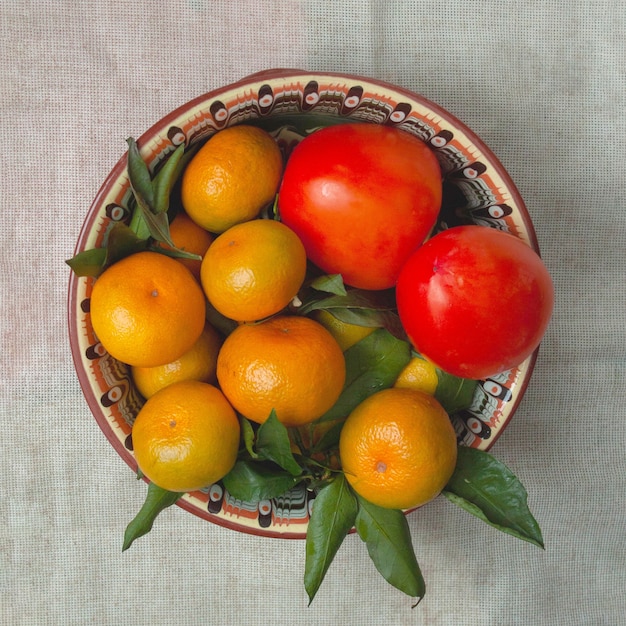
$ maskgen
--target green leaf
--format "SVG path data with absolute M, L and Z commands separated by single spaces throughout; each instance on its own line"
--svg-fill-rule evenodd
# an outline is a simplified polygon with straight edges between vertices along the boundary
M 391 291 L 372 291 L 356 289 L 351 289 L 344 295 L 333 295 L 320 298 L 318 293 L 305 293 L 302 298 L 303 302 L 300 313 L 306 315 L 315 310 L 322 309 L 347 308 L 377 310 L 395 310 L 395 300 Z
M 423 598 L 425 594 L 425 583 L 416 558 L 407 521 L 403 512 L 399 510 L 382 508 L 371 503 L 357 495 L 358 505 L 358 511 L 355 523 L 357 532 L 362 540 L 366 543 L 369 555 L 378 571 L 390 584 L 411 597 Z
M 137 234 L 144 235 L 146 228 L 150 236 L 155 240 L 165 243 L 173 248 L 175 248 L 170 236 L 168 217 L 165 212 L 155 212 L 155 194 L 149 168 L 142 158 L 137 145 L 133 138 L 127 138 L 128 150 L 127 168 L 130 184 L 137 204 L 135 211 L 140 211 L 141 219 L 133 215 L 132 222 Z M 167 174 L 173 171 L 168 169 L 163 177 L 162 194 L 167 183 L 171 183 L 167 178 Z M 175 172 L 176 161 L 172 166 Z
M 256 436 L 255 432 L 249 420 L 242 416 L 239 416 L 239 420 L 240 424 L 242 440 L 243 440 L 245 448 L 248 453 L 252 458 L 257 459 L 258 455 L 254 449 L 254 445 Z
M 311 281 L 310 286 L 316 290 L 330 293 L 341 296 L 347 295 L 347 293 L 341 274 L 334 274 L 332 275 L 323 275 L 318 277 Z
M 96 277 L 107 267 L 129 255 L 146 249 L 147 242 L 139 238 L 128 226 L 121 222 L 115 222 L 108 232 L 104 247 L 83 251 L 66 262 L 78 276 L 91 276 Z
M 406 340 L 406 334 L 397 314 L 394 295 L 391 290 L 381 291 L 371 291 L 355 289 L 351 289 L 344 295 L 334 295 L 320 298 L 317 292 L 304 290 L 300 295 L 303 304 L 294 312 L 301 315 L 307 315 L 316 310 L 326 310 L 340 320 L 347 323 L 376 328 L 384 328 L 399 339 Z
M 275 470 L 261 463 L 244 460 L 238 460 L 233 468 L 223 479 L 224 486 L 233 497 L 244 501 L 255 502 L 280 496 L 295 486 L 302 479 L 283 470 Z
M 112 227 L 107 234 L 106 245 L 107 254 L 106 263 L 107 267 L 124 258 L 132 254 L 146 249 L 146 242 L 138 237 L 128 226 L 121 222 L 117 222 Z
M 278 420 L 276 413 L 272 408 L 269 418 L 259 427 L 256 437 L 256 450 L 258 457 L 265 460 L 272 461 L 288 472 L 293 476 L 298 476 L 302 473 L 302 469 L 295 459 L 291 450 L 291 444 L 287 428 Z
M 168 158 L 165 163 L 156 174 L 152 182 L 153 196 L 153 203 L 152 208 L 155 213 L 163 213 L 168 211 L 169 207 L 171 191 L 179 176 L 184 162 L 182 159 L 186 145 L 180 144 L 176 149 Z
M 320 490 L 313 503 L 312 511 L 307 530 L 304 583 L 309 599 L 309 605 L 315 596 L 333 559 L 345 537 L 353 526 L 357 512 L 357 505 L 356 500 L 344 477 L 341 473 L 335 479 Z
M 183 167 L 184 145 L 179 146 L 166 161 L 152 181 L 149 169 L 141 156 L 137 145 L 133 138 L 128 138 L 127 170 L 133 195 L 134 209 L 129 226 L 120 222 L 114 224 L 107 236 L 107 242 L 103 248 L 84 251 L 65 261 L 77 275 L 97 277 L 105 268 L 128 255 L 148 248 L 148 240 L 151 236 L 157 244 L 149 248 L 172 257 L 200 260 L 200 256 L 175 247 L 170 237 L 167 213 L 172 189 Z M 172 249 L 165 249 L 158 246 L 159 242 L 167 244 Z
M 177 248 L 171 239 L 169 231 L 169 223 L 167 213 L 162 213 L 156 214 L 151 211 L 149 207 L 138 201 L 138 208 L 141 212 L 143 219 L 151 237 L 156 241 L 164 243 L 173 248 Z
M 169 228 L 167 220 L 160 219 L 154 220 L 152 216 L 166 213 L 169 207 L 171 191 L 177 180 L 184 164 L 184 143 L 176 149 L 152 179 L 147 165 L 142 158 L 135 141 L 130 137 L 127 141 L 129 147 L 128 154 L 127 169 L 131 186 L 136 203 L 130 225 L 131 229 L 141 238 L 146 239 L 151 236 L 158 241 L 162 241 L 172 245 L 169 235 Z
M 181 493 L 164 490 L 153 483 L 149 483 L 146 498 L 142 507 L 137 515 L 128 525 L 125 532 L 122 551 L 127 550 L 135 540 L 149 532 L 152 528 L 154 522 L 159 513 L 166 508 L 174 504 L 183 494 Z
M 138 238 L 146 240 L 150 237 L 150 231 L 146 222 L 143 216 L 144 211 L 137 205 L 137 201 L 133 195 L 134 201 L 133 203 L 132 201 L 133 209 L 131 220 L 128 227 L 136 234 Z
M 105 248 L 96 248 L 80 252 L 70 259 L 65 261 L 75 274 L 82 277 L 97 277 L 101 272 L 105 264 L 107 255 Z
M 176 258 L 181 258 L 195 260 L 202 260 L 202 256 L 192 253 L 180 248 L 166 248 L 156 244 L 151 247 L 152 250 L 171 257 Z
M 276 194 L 270 211 L 270 217 L 275 220 L 280 221 L 280 218 L 278 204 L 278 194 Z
M 452 502 L 501 531 L 544 548 L 541 531 L 527 504 L 527 493 L 520 481 L 508 468 L 489 453 L 465 446 L 459 446 L 457 463 L 454 473 L 442 493 Z
M 350 348 L 345 352 L 346 368 L 346 382 L 343 390 L 337 402 L 319 421 L 325 421 L 347 417 L 352 410 L 366 398 L 382 389 L 391 387 L 402 370 L 410 360 L 411 353 L 409 344 L 396 338 L 383 328 L 376 330 Z
M 396 312 L 388 310 L 380 310 L 361 308 L 349 308 L 335 307 L 326 309 L 326 310 L 343 322 L 367 327 L 380 328 L 384 328 L 395 337 L 403 341 L 407 339 L 406 333 Z
M 139 151 L 137 144 L 133 138 L 129 137 L 127 140 L 128 147 L 127 168 L 129 179 L 133 193 L 138 203 L 151 210 L 154 205 L 154 196 L 150 172 Z
M 435 393 L 436 398 L 450 415 L 464 409 L 468 408 L 472 403 L 473 398 L 478 382 L 475 380 L 461 378 L 454 376 L 436 367 L 436 371 L 438 378 L 438 384 Z
M 322 435 L 318 442 L 311 447 L 310 453 L 325 452 L 329 450 L 335 449 L 338 447 L 340 436 L 345 420 L 341 420 L 334 424 L 333 424 L 331 428 Z

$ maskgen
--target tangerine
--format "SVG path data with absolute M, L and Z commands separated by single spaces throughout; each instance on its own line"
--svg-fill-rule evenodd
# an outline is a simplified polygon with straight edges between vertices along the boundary
M 119 261 L 108 268 L 96 279 L 91 295 L 90 313 L 93 329 L 99 340 L 112 357 L 130 365 L 149 367 L 161 365 L 174 361 L 191 348 L 201 334 L 205 324 L 206 303 L 202 290 L 189 270 L 172 258 L 159 253 L 146 251 L 133 254 Z
M 426 393 L 430 395 L 434 395 L 439 383 L 439 378 L 435 365 L 420 356 L 413 356 L 409 362 L 398 376 L 393 387 L 413 389 Z
M 345 380 L 345 362 L 343 353 L 332 335 L 322 326 L 310 318 L 295 316 L 278 316 L 258 324 L 244 324 L 237 327 L 226 339 L 218 356 L 217 367 L 217 377 L 222 391 L 236 410 L 252 421 L 263 423 L 274 408 L 279 421 L 289 426 L 297 426 L 311 422 L 317 419 L 333 406 L 342 391 Z
M 257 127 L 246 125 L 240 125 L 227 128 L 216 133 L 203 145 L 186 167 L 182 177 L 181 196 L 183 207 L 193 220 L 208 231 L 220 234 L 234 225 L 257 217 L 263 207 L 273 201 L 276 195 L 283 169 L 283 159 L 278 145 L 269 133 Z
M 209 248 L 203 260 L 201 270 L 201 280 L 204 291 L 210 303 L 222 314 L 231 319 L 242 322 L 259 320 L 277 313 L 287 306 L 300 289 L 306 275 L 306 254 L 303 246 L 296 234 L 283 224 L 275 220 L 257 219 L 234 226 L 216 238 Z
M 435 398 L 422 392 L 410 389 L 390 388 L 378 392 L 367 398 L 353 410 L 346 420 L 340 435 L 339 454 L 346 478 L 354 490 L 365 499 L 381 507 L 396 509 L 406 509 L 421 506 L 436 497 L 446 485 L 456 467 L 457 447 L 455 431 L 446 412 Z
M 133 451 L 140 470 L 151 481 L 163 489 L 176 492 L 188 492 L 205 487 L 219 480 L 231 470 L 235 463 L 239 446 L 240 428 L 236 414 L 220 390 L 209 384 L 196 381 L 182 381 L 174 383 L 159 391 L 146 402 L 137 416 L 132 428 Z
M 170 237 L 175 246 L 178 248 L 197 255 L 203 257 L 214 238 L 212 234 L 197 224 L 184 212 L 180 211 L 172 221 L 169 226 Z M 201 260 L 182 258 L 177 258 L 178 261 L 187 267 L 198 281 L 200 281 L 200 276 Z M 164 248 L 170 248 L 166 245 L 163 245 Z
M 164 365 L 152 367 L 140 367 L 132 366 L 131 371 L 133 379 L 138 390 L 145 398 L 150 398 L 159 390 L 175 382 L 183 380 L 196 380 L 209 383 L 216 383 L 216 369 L 217 357 L 222 341 L 221 336 L 211 325 L 207 323 L 201 335 L 191 348 L 175 361 Z

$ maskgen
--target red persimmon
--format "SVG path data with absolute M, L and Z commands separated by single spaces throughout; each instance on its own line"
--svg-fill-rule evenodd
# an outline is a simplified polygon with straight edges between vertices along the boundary
M 405 261 L 430 233 L 436 221 L 441 204 L 442 192 L 441 171 L 436 157 L 424 142 L 412 135 L 392 127 L 369 124 L 350 123 L 326 127 L 306 137 L 293 151 L 287 163 L 278 197 L 280 219 L 298 234 L 304 245 L 310 260 L 325 272 L 341 274 L 346 284 L 365 289 L 377 290 L 393 287 Z
M 412 343 L 421 354 L 446 372 L 465 378 L 480 379 L 503 372 L 522 363 L 538 346 L 545 332 L 553 311 L 554 289 L 549 272 L 538 254 L 522 240 L 510 234 L 487 227 L 471 225 L 451 228 L 432 237 L 412 255 L 403 268 L 397 283 L 396 294 L 399 316 Z

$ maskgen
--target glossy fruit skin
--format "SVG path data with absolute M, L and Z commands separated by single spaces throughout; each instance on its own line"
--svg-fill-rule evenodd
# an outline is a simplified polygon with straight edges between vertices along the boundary
M 217 356 L 223 340 L 221 336 L 211 325 L 207 323 L 201 335 L 191 348 L 176 360 L 164 365 L 153 367 L 141 367 L 131 366 L 132 377 L 139 392 L 147 399 L 154 395 L 159 390 L 176 382 L 187 380 L 194 380 L 213 384 L 217 382 L 216 377 L 216 370 Z
M 197 381 L 180 381 L 158 391 L 143 405 L 133 425 L 132 436 L 134 454 L 142 473 L 158 486 L 169 491 L 185 492 L 203 488 L 219 480 L 231 470 L 236 461 L 240 436 L 239 419 L 221 391 L 212 385 Z
M 365 289 L 378 290 L 393 287 L 405 260 L 424 240 L 433 228 L 441 205 L 442 187 L 440 167 L 435 156 L 425 143 L 411 135 L 392 127 L 370 124 L 341 124 L 319 130 L 305 138 L 293 151 L 286 165 L 278 197 L 280 218 L 300 236 L 310 260 L 329 274 L 340 273 L 346 284 Z
M 258 423 L 265 422 L 274 408 L 278 420 L 291 427 L 309 423 L 319 418 L 335 404 L 343 388 L 346 373 L 344 355 L 333 336 L 320 324 L 306 317 L 285 315 L 273 317 L 266 321 L 256 324 L 240 324 L 226 339 L 218 356 L 217 367 L 217 376 L 220 387 L 232 406 L 245 417 Z
M 445 410 L 435 398 L 423 392 L 411 389 L 388 388 L 371 395 L 355 408 L 346 419 L 340 435 L 339 454 L 346 478 L 356 492 L 367 500 L 381 507 L 396 509 L 407 509 L 421 506 L 436 497 L 448 482 L 455 468 L 457 455 L 457 443 L 454 429 Z
M 469 379 L 482 379 L 518 366 L 538 347 L 550 320 L 554 303 L 554 288 L 547 268 L 537 253 L 523 241 L 513 235 L 487 227 L 470 225 L 451 228 L 435 235 L 411 256 L 401 272 L 396 289 L 398 311 L 404 328 L 417 351 L 448 373 Z
M 205 143 L 189 162 L 182 176 L 181 197 L 183 207 L 193 221 L 212 233 L 222 233 L 233 225 L 254 219 L 265 206 L 274 201 L 283 169 L 283 156 L 277 144 L 269 133 L 257 127 L 242 124 L 227 128 L 216 133 Z
M 136 253 L 124 258 L 108 268 L 97 279 L 92 290 L 90 309 L 93 328 L 99 340 L 112 357 L 132 366 L 151 367 L 172 362 L 191 348 L 203 331 L 206 311 L 205 298 L 201 288 L 189 270 L 176 260 L 158 252 L 145 251 Z
M 255 219 L 233 226 L 216 238 L 205 254 L 201 267 L 201 283 L 208 300 L 222 315 L 240 322 L 250 322 L 263 319 L 279 312 L 296 296 L 305 278 L 307 261 L 305 249 L 297 235 L 285 225 L 278 221 L 266 219 Z

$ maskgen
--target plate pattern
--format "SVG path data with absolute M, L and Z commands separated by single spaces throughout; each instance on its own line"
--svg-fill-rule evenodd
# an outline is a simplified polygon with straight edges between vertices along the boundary
M 442 166 L 444 191 L 443 204 L 436 230 L 463 224 L 478 224 L 510 232 L 537 248 L 536 238 L 521 197 L 497 160 L 472 132 L 444 110 L 418 96 L 386 84 L 363 79 L 347 79 L 334 75 L 312 77 L 306 74 L 270 74 L 205 95 L 167 116 L 139 140 L 142 155 L 154 172 L 178 145 L 198 146 L 221 128 L 243 123 L 257 123 L 273 133 L 286 157 L 303 136 L 327 124 L 358 122 L 392 125 L 429 143 Z M 76 369 L 88 403 L 104 434 L 131 468 L 137 469 L 132 451 L 131 428 L 143 400 L 134 387 L 128 367 L 109 356 L 96 337 L 90 322 L 89 305 L 93 279 L 70 277 L 69 310 L 70 336 Z M 280 498 L 250 504 L 232 498 L 219 483 L 183 496 L 178 504 L 192 513 L 223 526 L 254 534 L 286 538 L 304 538 L 315 493 L 299 486 Z M 505 427 L 522 397 L 534 366 L 535 354 L 517 368 L 479 383 L 470 408 L 451 417 L 460 444 L 488 450 Z M 130 219 L 129 204 L 132 196 L 123 157 L 103 186 L 91 208 L 75 251 L 102 245 L 113 224 Z

